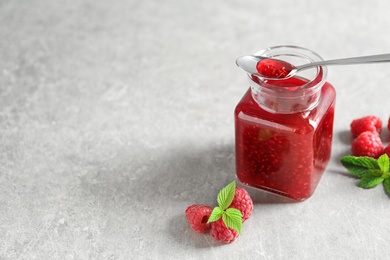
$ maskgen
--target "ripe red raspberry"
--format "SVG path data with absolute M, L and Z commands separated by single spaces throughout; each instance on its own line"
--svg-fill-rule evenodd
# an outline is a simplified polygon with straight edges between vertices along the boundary
M 384 153 L 386 153 L 390 158 L 390 142 L 384 149 Z
M 210 206 L 201 204 L 195 204 L 188 207 L 187 208 L 185 212 L 187 220 L 190 225 L 196 232 L 203 233 L 210 229 L 210 224 L 206 224 L 209 218 L 212 211 L 212 209 Z
M 387 127 L 390 132 L 390 118 L 389 116 Z
M 222 219 L 223 218 L 221 218 L 216 221 L 211 223 L 211 227 L 210 234 L 215 240 L 220 241 L 227 243 L 231 243 L 232 242 L 239 236 L 238 232 L 230 228 L 227 228 L 224 223 Z
M 366 116 L 361 118 L 353 120 L 350 126 L 351 127 L 351 131 L 353 136 L 358 136 L 362 133 L 368 131 L 375 133 L 376 131 L 379 135 L 380 134 L 382 129 L 382 122 L 380 118 L 375 116 Z
M 242 215 L 243 215 L 242 220 L 243 222 L 249 218 L 252 213 L 253 209 L 253 202 L 247 191 L 244 188 L 240 187 L 236 187 L 235 194 L 234 198 L 229 208 L 235 208 L 241 211 Z
M 375 158 L 377 158 L 384 153 L 384 150 L 383 145 L 379 136 L 377 133 L 373 133 L 368 131 L 361 133 L 352 143 L 352 147 L 351 150 L 353 155 L 356 156 L 367 156 Z

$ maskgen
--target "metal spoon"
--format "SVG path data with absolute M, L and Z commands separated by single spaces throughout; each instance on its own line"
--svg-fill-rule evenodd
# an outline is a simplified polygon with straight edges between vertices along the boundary
M 384 54 L 365 56 L 348 58 L 336 59 L 321 61 L 310 63 L 305 64 L 297 66 L 290 64 L 290 72 L 285 76 L 278 79 L 282 79 L 291 77 L 299 71 L 307 69 L 318 66 L 331 65 L 341 65 L 360 64 L 369 63 L 390 62 L 390 53 Z M 257 64 L 261 61 L 267 59 L 274 59 L 271 57 L 267 57 L 252 55 L 248 55 L 240 57 L 236 60 L 236 64 L 241 68 L 251 74 L 256 74 L 262 76 L 257 69 Z M 282 62 L 286 64 L 283 60 Z

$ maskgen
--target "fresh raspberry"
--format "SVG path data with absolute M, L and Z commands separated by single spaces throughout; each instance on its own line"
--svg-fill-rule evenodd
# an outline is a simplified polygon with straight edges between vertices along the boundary
M 353 155 L 356 156 L 367 156 L 375 158 L 377 158 L 384 153 L 384 150 L 383 145 L 379 136 L 377 133 L 373 133 L 368 131 L 362 133 L 352 142 L 352 146 L 351 150 Z
M 368 131 L 375 133 L 375 132 L 379 134 L 381 133 L 382 126 L 382 122 L 381 119 L 375 116 L 366 116 L 361 118 L 353 120 L 350 126 L 351 128 L 352 135 L 356 137 L 360 135 L 362 133 Z
M 190 206 L 186 209 L 185 213 L 187 220 L 190 225 L 196 232 L 203 233 L 210 229 L 210 224 L 206 224 L 211 214 L 212 210 L 211 206 L 200 204 L 195 204 Z
M 389 116 L 387 127 L 390 132 L 390 118 Z
M 236 187 L 234 199 L 229 207 L 231 208 L 235 208 L 239 210 L 240 210 L 243 216 L 242 220 L 243 222 L 249 218 L 252 213 L 253 207 L 253 202 L 247 191 L 244 188 L 240 187 Z
M 390 158 L 390 142 L 384 149 L 384 153 L 386 153 Z
M 233 242 L 239 235 L 238 232 L 233 229 L 229 228 L 226 227 L 222 219 L 223 218 L 221 218 L 216 221 L 211 223 L 211 228 L 210 233 L 213 238 L 218 241 L 223 241 L 221 242 L 229 243 Z

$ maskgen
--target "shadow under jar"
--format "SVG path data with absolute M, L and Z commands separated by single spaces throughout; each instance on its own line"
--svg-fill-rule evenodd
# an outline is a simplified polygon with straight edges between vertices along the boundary
M 335 90 L 331 84 L 326 81 L 327 67 L 315 67 L 312 69 L 303 71 L 290 78 L 282 79 L 267 78 L 248 74 L 250 87 L 236 107 L 235 111 L 236 151 L 236 170 L 237 178 L 244 184 L 299 201 L 309 198 L 313 193 L 330 159 L 332 142 L 335 99 L 336 95 Z M 285 61 L 297 65 L 323 60 L 320 56 L 310 50 L 294 46 L 277 46 L 255 53 L 259 55 Z

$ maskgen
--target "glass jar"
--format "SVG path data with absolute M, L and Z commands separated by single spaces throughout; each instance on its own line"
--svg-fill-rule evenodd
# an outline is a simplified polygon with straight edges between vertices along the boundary
M 334 109 L 336 93 L 332 85 L 326 81 L 327 68 L 323 66 L 303 71 L 290 78 L 282 79 L 272 79 L 248 74 L 250 87 L 236 107 L 235 112 L 236 150 L 236 172 L 238 180 L 244 184 L 299 201 L 309 198 L 313 193 L 330 159 L 333 129 Z M 274 58 L 288 62 L 296 66 L 310 62 L 314 62 L 322 60 L 320 56 L 310 50 L 294 46 L 276 46 L 257 52 L 256 55 Z

